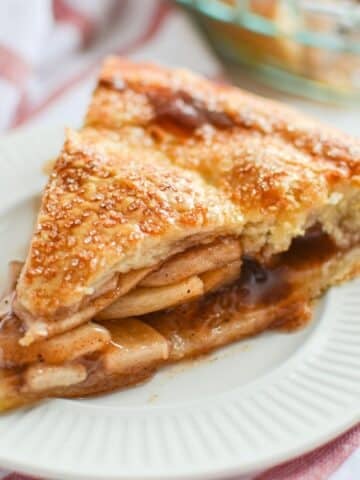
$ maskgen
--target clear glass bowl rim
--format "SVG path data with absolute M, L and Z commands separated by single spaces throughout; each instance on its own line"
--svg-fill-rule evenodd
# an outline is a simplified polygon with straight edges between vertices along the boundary
M 236 26 L 240 26 L 256 33 L 274 37 L 280 36 L 289 38 L 299 43 L 317 48 L 332 50 L 343 53 L 360 54 L 360 41 L 354 41 L 339 34 L 318 33 L 313 31 L 301 29 L 289 33 L 280 29 L 276 23 L 252 12 L 245 8 L 240 10 L 231 6 L 220 0 L 177 0 L 177 3 L 190 7 L 203 14 L 215 20 L 231 24 Z M 356 7 L 356 12 L 349 7 L 341 7 L 336 11 L 332 10 L 330 14 L 334 15 L 338 14 L 343 19 L 351 15 L 351 23 L 357 22 L 358 27 L 360 32 L 360 8 Z M 288 0 L 288 4 L 290 8 L 296 8 L 296 0 Z

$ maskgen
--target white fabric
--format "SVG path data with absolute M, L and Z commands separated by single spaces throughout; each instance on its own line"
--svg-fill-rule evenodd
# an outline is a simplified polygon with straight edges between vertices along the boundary
M 340 468 L 329 477 L 329 480 L 358 480 L 360 477 L 360 449 L 358 449 L 342 464 Z

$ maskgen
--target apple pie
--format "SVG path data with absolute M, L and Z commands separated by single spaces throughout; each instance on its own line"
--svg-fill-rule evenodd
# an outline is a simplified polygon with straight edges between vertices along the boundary
M 1 302 L 0 360 L 0 409 L 7 409 L 49 396 L 81 396 L 107 391 L 142 381 L 164 364 L 195 356 L 272 327 L 294 328 L 310 319 L 312 302 L 328 287 L 360 274 L 360 142 L 274 102 L 256 97 L 234 87 L 216 84 L 186 70 L 165 68 L 112 57 L 105 61 L 83 127 L 79 131 L 67 130 L 65 143 L 50 175 L 25 263 L 12 263 L 8 288 Z

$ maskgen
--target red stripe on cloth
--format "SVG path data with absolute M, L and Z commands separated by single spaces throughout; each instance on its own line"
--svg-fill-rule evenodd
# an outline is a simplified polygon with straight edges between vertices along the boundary
M 131 0 L 117 0 L 110 8 L 108 16 L 111 22 L 120 17 L 122 14 L 128 7 L 131 2 Z
M 82 39 L 84 44 L 88 43 L 92 36 L 95 30 L 95 22 L 85 14 L 67 3 L 66 0 L 53 0 L 53 11 L 55 20 L 59 22 L 69 23 L 75 26 L 81 33 Z
M 13 473 L 8 475 L 2 480 L 41 480 L 39 479 L 34 477 L 30 477 L 22 475 L 22 474 Z
M 72 87 L 81 81 L 95 69 L 98 68 L 98 64 L 102 57 L 98 57 L 94 62 L 85 69 L 67 81 L 56 89 L 42 102 L 35 106 L 29 106 L 23 105 L 17 110 L 21 111 L 16 115 L 11 124 L 11 128 L 17 127 L 27 121 L 30 117 L 43 111 L 52 103 Z M 169 14 L 173 9 L 169 3 L 160 1 L 145 30 L 141 35 L 127 45 L 112 52 L 107 52 L 121 55 L 127 55 L 148 42 L 159 32 L 161 27 Z
M 30 65 L 18 54 L 7 46 L 0 45 L 0 76 L 6 79 L 10 83 L 18 87 L 22 87 L 24 84 L 31 70 Z
M 18 122 L 19 119 L 26 117 L 27 113 L 31 108 L 29 100 L 27 93 L 23 90 L 20 96 L 20 98 L 11 122 L 11 127 Z
M 145 44 L 152 39 L 154 35 L 158 33 L 166 18 L 168 17 L 169 13 L 175 11 L 172 7 L 168 2 L 164 1 L 160 1 L 159 4 L 150 21 L 147 28 L 142 35 L 139 36 L 137 40 L 134 41 L 128 45 L 117 50 L 113 53 L 120 55 L 123 55 L 131 53 L 134 50 Z
M 327 480 L 331 474 L 335 472 L 354 451 L 360 447 L 360 424 L 336 439 L 317 449 L 303 456 L 281 465 L 275 467 L 258 476 L 253 480 Z

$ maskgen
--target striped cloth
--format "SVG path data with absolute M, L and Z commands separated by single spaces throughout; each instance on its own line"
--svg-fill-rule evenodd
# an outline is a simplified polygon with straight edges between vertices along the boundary
M 180 65 L 195 69 L 210 77 L 222 76 L 222 70 L 207 46 L 194 30 L 186 17 L 172 5 L 163 1 L 154 0 L 0 0 L 0 95 L 2 105 L 0 111 L 0 130 L 4 131 L 27 123 L 32 125 L 48 123 L 79 125 L 84 114 L 90 93 L 93 88 L 100 60 L 108 53 L 113 53 L 130 56 L 135 59 L 155 60 L 171 65 Z M 360 478 L 360 425 L 332 442 L 302 457 L 274 468 L 257 476 L 256 480 L 356 480 Z M 25 480 L 30 478 L 18 473 L 0 472 L 0 478 L 8 480 Z M 348 119 L 346 114 L 343 124 Z

